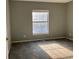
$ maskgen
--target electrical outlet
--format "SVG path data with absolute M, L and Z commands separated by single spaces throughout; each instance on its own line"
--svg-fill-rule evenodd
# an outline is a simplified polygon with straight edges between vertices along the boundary
M 69 36 L 71 36 L 71 33 L 69 33 Z
M 26 38 L 26 35 L 24 35 L 24 38 Z

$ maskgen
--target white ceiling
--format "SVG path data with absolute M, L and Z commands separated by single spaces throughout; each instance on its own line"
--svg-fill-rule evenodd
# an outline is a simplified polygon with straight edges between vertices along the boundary
M 47 2 L 58 3 L 66 3 L 71 1 L 73 0 L 11 0 L 14 1 L 29 1 L 40 2 Z

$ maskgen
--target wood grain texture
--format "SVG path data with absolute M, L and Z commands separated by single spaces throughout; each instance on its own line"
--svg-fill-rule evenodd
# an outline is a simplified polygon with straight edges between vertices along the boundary
M 12 44 L 12 47 L 9 55 L 10 59 L 73 59 L 73 42 L 69 40 L 65 39 L 61 39 L 59 40 L 60 39 L 56 40 L 44 41 L 30 42 L 24 43 L 26 42 L 22 43 L 16 43 Z

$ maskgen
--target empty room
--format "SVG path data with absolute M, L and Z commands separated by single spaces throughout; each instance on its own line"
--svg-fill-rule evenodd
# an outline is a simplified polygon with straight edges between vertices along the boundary
M 7 35 L 6 33 L 7 39 L 6 37 L 7 45 L 7 59 L 73 59 L 73 1 L 71 0 L 6 0 L 6 17 L 7 31 Z

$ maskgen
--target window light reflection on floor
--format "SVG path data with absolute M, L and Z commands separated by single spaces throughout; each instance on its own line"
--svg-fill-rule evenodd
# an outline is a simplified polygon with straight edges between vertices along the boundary
M 72 51 L 67 48 L 62 46 L 59 44 L 46 44 L 42 45 L 44 44 L 39 44 L 39 47 L 45 51 L 52 59 L 55 58 L 53 59 L 61 58 L 72 59 L 73 54 Z

